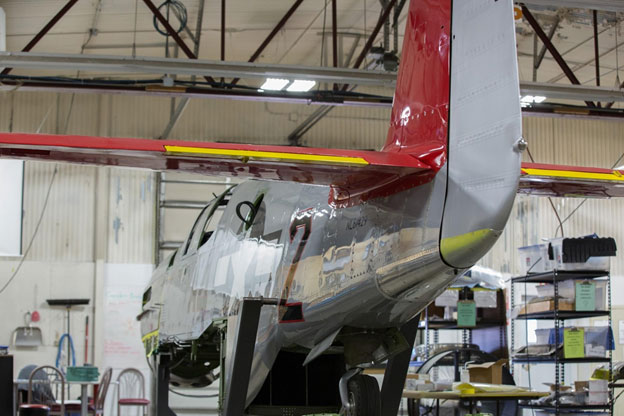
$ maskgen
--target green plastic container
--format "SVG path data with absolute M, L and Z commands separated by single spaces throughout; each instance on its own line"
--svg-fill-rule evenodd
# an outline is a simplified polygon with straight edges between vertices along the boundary
M 66 379 L 68 381 L 97 381 L 99 377 L 99 372 L 97 367 L 91 366 L 77 366 L 71 367 L 71 366 L 67 368 Z

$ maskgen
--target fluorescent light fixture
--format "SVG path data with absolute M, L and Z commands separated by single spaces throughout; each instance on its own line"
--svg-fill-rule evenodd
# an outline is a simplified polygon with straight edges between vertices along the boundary
M 267 78 L 265 82 L 260 88 L 260 89 L 265 90 L 278 91 L 283 89 L 289 82 L 289 80 L 285 79 L 271 78 Z
M 287 91 L 294 92 L 306 92 L 313 88 L 316 83 L 315 81 L 311 80 L 295 80 L 287 89 Z
M 540 103 L 546 100 L 547 97 L 543 96 L 534 96 L 528 95 L 521 98 L 521 103 L 527 104 L 536 103 Z

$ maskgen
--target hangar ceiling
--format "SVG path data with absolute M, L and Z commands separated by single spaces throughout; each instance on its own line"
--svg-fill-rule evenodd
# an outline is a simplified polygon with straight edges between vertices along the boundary
M 530 14 L 517 20 L 518 54 L 521 81 L 530 86 L 526 91 L 537 96 L 542 84 L 552 84 L 568 87 L 572 83 L 552 53 L 543 46 L 528 18 L 532 15 L 580 84 L 586 87 L 582 94 L 576 89 L 553 92 L 552 87 L 543 89 L 546 103 L 559 103 L 583 106 L 586 97 L 598 83 L 603 89 L 595 93 L 595 98 L 618 96 L 624 75 L 620 76 L 620 47 L 622 42 L 621 21 L 624 17 L 621 2 L 612 0 L 585 1 L 577 0 L 532 0 L 526 3 Z M 197 56 L 202 60 L 219 60 L 224 55 L 226 62 L 247 62 L 264 42 L 266 47 L 257 54 L 257 64 L 272 65 L 281 64 L 314 67 L 333 65 L 332 20 L 333 0 L 268 0 L 251 2 L 246 0 L 181 0 L 187 11 L 187 29 L 179 33 L 189 50 L 193 49 L 195 33 L 200 11 L 203 7 Z M 44 0 L 2 1 L 7 18 L 7 51 L 20 51 L 54 15 L 66 5 L 71 3 L 71 8 L 33 48 L 32 53 L 107 55 L 118 57 L 185 57 L 172 38 L 163 36 L 154 29 L 154 15 L 147 5 L 152 1 L 102 0 Z M 337 65 L 353 67 L 367 40 L 374 31 L 387 4 L 395 4 L 395 9 L 389 10 L 389 36 L 385 50 L 395 50 L 393 13 L 399 10 L 397 43 L 399 52 L 407 8 L 398 9 L 404 0 L 336 0 Z M 16 67 L 11 76 L 61 76 L 77 78 L 138 79 L 145 78 L 154 79 L 154 74 L 129 73 L 109 67 L 80 72 L 59 68 L 32 69 Z M 263 81 L 252 77 L 240 79 L 239 86 L 257 89 Z M 383 68 L 373 63 L 374 58 L 369 52 L 359 68 L 379 70 Z M 372 45 L 381 46 L 384 42 L 384 31 L 382 26 Z M 392 93 L 392 86 L 375 92 L 388 101 Z M 221 21 L 222 4 L 225 4 L 225 27 Z M 596 12 L 583 8 L 589 5 L 602 8 Z M 177 28 L 179 19 L 171 16 L 170 23 Z M 355 92 L 370 92 L 362 84 Z M 181 75 L 179 79 L 188 79 L 190 75 Z M 8 85 L 10 80 L 5 77 L 3 81 Z M 275 37 L 268 38 L 273 30 Z

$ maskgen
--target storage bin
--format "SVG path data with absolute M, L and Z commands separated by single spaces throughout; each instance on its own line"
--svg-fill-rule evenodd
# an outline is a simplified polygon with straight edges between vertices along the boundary
M 612 332 L 610 327 L 606 326 L 601 326 L 597 327 L 575 327 L 584 330 L 584 343 L 593 345 L 594 346 L 601 346 L 605 348 L 605 350 L 613 350 L 615 346 Z M 548 344 L 555 345 L 555 332 L 553 327 L 548 329 L 540 329 L 536 330 L 536 335 L 538 338 L 538 344 L 540 339 L 544 341 L 544 337 L 547 331 L 548 333 L 548 340 L 543 344 Z M 563 344 L 563 334 L 564 328 L 559 328 L 559 342 Z
M 553 328 L 540 328 L 542 329 L 537 329 L 535 330 L 536 336 L 536 343 L 539 345 L 545 345 L 550 344 L 550 334 L 552 330 L 553 332 Z
M 549 271 L 553 268 L 548 256 L 548 244 L 540 244 L 522 247 L 519 248 L 519 266 L 521 274 L 538 273 Z
M 552 248 L 552 259 L 551 263 L 553 269 L 568 271 L 579 270 L 599 270 L 610 271 L 610 257 L 606 256 L 600 256 L 590 257 L 585 263 L 565 263 L 563 260 L 563 238 L 551 239 L 549 243 Z
M 596 284 L 595 310 L 607 310 L 607 280 L 591 280 Z M 560 298 L 568 299 L 574 303 L 576 296 L 576 283 L 585 281 L 581 279 L 582 280 L 570 280 L 560 281 L 558 284 L 558 293 Z M 554 288 L 553 284 L 541 284 L 536 287 L 539 297 L 554 297 Z

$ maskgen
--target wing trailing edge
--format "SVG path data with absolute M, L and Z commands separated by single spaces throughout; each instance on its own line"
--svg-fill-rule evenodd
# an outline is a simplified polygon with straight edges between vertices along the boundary
M 624 171 L 609 169 L 532 163 L 522 163 L 518 193 L 541 196 L 564 197 L 600 198 L 624 197 Z
M 290 181 L 331 186 L 330 203 L 339 206 L 353 205 L 374 197 L 389 195 L 404 189 L 429 182 L 439 169 L 422 162 L 416 154 L 403 153 L 276 146 L 263 146 L 242 144 L 99 137 L 89 136 L 16 133 L 0 133 L 0 157 L 33 160 L 59 161 L 84 164 L 142 168 L 156 170 L 173 170 L 219 176 Z M 431 157 L 427 154 L 422 157 Z

